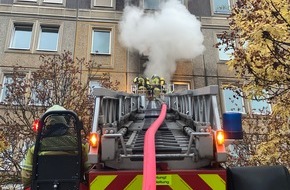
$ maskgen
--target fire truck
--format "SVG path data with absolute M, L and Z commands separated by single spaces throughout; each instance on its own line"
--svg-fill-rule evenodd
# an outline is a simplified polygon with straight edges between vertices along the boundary
M 150 101 L 146 99 L 146 94 L 132 94 L 118 93 L 103 89 L 97 89 L 94 91 L 95 99 L 95 105 L 94 120 L 91 134 L 98 136 L 90 148 L 89 156 L 89 160 L 92 164 L 101 163 L 103 169 L 94 169 L 90 171 L 89 176 L 90 189 L 154 189 L 155 186 L 158 189 L 221 189 L 225 188 L 225 170 L 218 167 L 220 163 L 225 162 L 227 154 L 225 150 L 224 135 L 221 125 L 217 99 L 218 90 L 218 86 L 208 86 L 200 89 L 190 90 L 179 93 L 164 94 L 163 98 L 156 98 Z M 111 168 L 107 171 L 105 168 Z
M 140 189 L 147 190 L 165 190 L 169 189 L 180 190 L 186 189 L 203 190 L 226 190 L 226 170 L 220 167 L 220 163 L 226 162 L 227 154 L 225 147 L 225 134 L 235 133 L 238 131 L 224 131 L 221 125 L 217 95 L 218 95 L 218 86 L 208 86 L 199 89 L 189 90 L 178 93 L 170 93 L 151 99 L 147 99 L 147 94 L 118 92 L 102 88 L 93 89 L 94 103 L 93 123 L 89 137 L 89 143 L 88 162 L 91 166 L 86 173 L 82 167 L 83 151 L 83 144 L 81 140 L 82 123 L 74 112 L 69 110 L 53 111 L 44 114 L 37 124 L 38 132 L 34 151 L 32 184 L 31 189 L 46 189 L 121 190 L 136 190 Z M 45 127 L 47 119 L 54 115 L 65 117 L 70 129 L 70 134 L 75 136 L 74 146 L 67 150 L 76 154 L 40 155 L 45 138 Z M 240 125 L 239 120 L 235 125 Z
M 33 126 L 37 134 L 33 157 L 32 181 L 30 189 L 37 190 L 78 190 L 178 190 L 263 190 L 270 189 L 285 190 L 290 189 L 290 179 L 288 170 L 284 166 L 264 167 L 252 167 L 222 168 L 221 164 L 227 160 L 226 143 L 243 138 L 241 113 L 225 113 L 221 116 L 219 112 L 218 93 L 218 86 L 214 85 L 192 90 L 187 90 L 175 93 L 162 87 L 166 83 L 154 75 L 154 85 L 148 79 L 137 77 L 134 83 L 139 85 L 133 93 L 118 92 L 103 88 L 95 88 L 92 92 L 94 103 L 93 122 L 87 143 L 82 142 L 82 134 L 83 126 L 76 113 L 70 110 L 60 110 L 47 112 L 38 120 L 34 122 Z M 45 146 L 52 135 L 61 141 L 69 141 L 70 146 Z M 66 122 L 58 123 L 52 128 L 47 122 L 56 117 Z M 46 130 L 55 128 L 57 132 Z M 161 83 L 156 82 L 157 78 Z M 87 158 L 85 152 L 88 152 Z

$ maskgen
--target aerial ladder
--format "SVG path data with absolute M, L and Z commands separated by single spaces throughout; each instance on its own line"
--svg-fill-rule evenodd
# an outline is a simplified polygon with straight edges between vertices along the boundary
M 89 173 L 89 179 L 90 189 L 142 189 L 142 184 L 149 183 L 143 180 L 148 177 L 156 183 L 152 184 L 159 189 L 178 189 L 182 188 L 191 189 L 215 189 L 225 187 L 225 170 L 219 167 L 219 163 L 226 162 L 226 153 L 224 141 L 224 135 L 221 124 L 217 100 L 218 86 L 208 86 L 200 89 L 190 90 L 179 93 L 166 94 L 161 98 L 147 99 L 145 94 L 130 94 L 121 92 L 117 92 L 106 89 L 94 89 L 93 93 L 95 100 L 94 119 L 90 139 L 91 144 L 88 158 L 90 163 L 96 166 Z M 149 143 L 149 147 L 145 147 L 147 143 L 146 134 L 151 128 L 155 128 L 153 131 L 153 143 Z M 154 154 L 154 158 L 149 159 L 149 163 L 154 159 L 153 165 L 147 165 L 146 159 L 148 155 Z M 156 171 L 154 176 L 146 174 L 145 170 L 149 168 L 149 174 L 153 167 Z
M 61 111 L 54 111 L 46 113 L 35 124 L 38 134 L 36 139 L 33 162 L 33 175 L 31 189 L 51 190 L 70 190 L 74 189 L 87 190 L 171 190 L 227 190 L 239 190 L 274 189 L 285 190 L 290 188 L 290 179 L 288 170 L 284 166 L 266 167 L 260 167 L 222 168 L 220 164 L 227 160 L 226 144 L 227 138 L 238 138 L 243 131 L 230 131 L 241 124 L 241 118 L 236 116 L 241 114 L 227 114 L 227 121 L 221 122 L 217 97 L 218 93 L 218 86 L 213 85 L 197 89 L 174 93 L 161 94 L 159 97 L 149 98 L 147 92 L 135 94 L 114 91 L 102 88 L 93 89 L 94 102 L 93 123 L 89 138 L 89 145 L 88 161 L 91 165 L 90 169 L 85 173 L 82 167 L 83 162 L 81 137 L 82 123 L 74 112 L 69 110 Z M 75 144 L 66 151 L 72 151 L 76 153 L 71 155 L 41 155 L 42 145 L 45 141 L 45 132 L 47 117 L 60 116 L 66 118 L 70 133 L 75 136 Z M 231 117 L 235 117 L 230 123 Z

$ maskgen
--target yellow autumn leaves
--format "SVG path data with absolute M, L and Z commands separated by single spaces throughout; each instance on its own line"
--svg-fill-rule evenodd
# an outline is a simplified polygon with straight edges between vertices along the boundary
M 230 30 L 234 31 L 236 35 L 237 46 L 234 52 L 234 59 L 227 62 L 229 68 L 235 70 L 238 78 L 245 79 L 242 89 L 245 95 L 246 93 L 249 99 L 258 96 L 268 98 L 272 106 L 272 113 L 269 117 L 269 122 L 266 127 L 269 132 L 267 140 L 258 145 L 256 153 L 252 158 L 253 163 L 258 165 L 281 164 L 286 165 L 290 170 L 290 90 L 290 4 L 289 0 L 242 0 L 237 2 L 236 6 L 232 9 L 232 13 L 229 19 L 230 23 Z
M 5 149 L 6 149 L 8 145 L 4 137 L 3 132 L 0 131 L 0 153 Z

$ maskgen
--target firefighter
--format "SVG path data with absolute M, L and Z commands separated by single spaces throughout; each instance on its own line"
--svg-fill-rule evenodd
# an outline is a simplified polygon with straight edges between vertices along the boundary
M 46 127 L 43 132 L 42 149 L 49 149 L 49 147 L 56 147 L 70 147 L 77 144 L 75 137 L 68 134 L 68 126 L 66 121 L 63 116 L 59 116 L 51 115 L 53 116 L 48 116 L 45 122 Z M 22 182 L 26 190 L 30 188 L 31 183 L 34 148 L 34 144 L 33 146 L 29 148 L 26 155 L 24 160 L 22 161 L 21 168 L 22 168 L 21 175 Z M 90 166 L 86 162 L 87 160 L 88 146 L 86 143 L 82 148 L 84 165 L 83 163 L 84 168 L 86 172 Z M 49 155 L 58 154 L 68 154 L 68 152 L 62 151 L 42 151 L 38 154 L 42 155 L 51 154 Z M 55 105 L 51 107 L 45 112 L 54 111 L 67 110 L 59 105 Z
M 161 91 L 162 93 L 166 93 L 166 84 L 165 79 L 161 77 L 160 79 Z
M 161 80 L 160 82 L 160 77 L 156 75 L 153 75 L 151 78 L 152 88 L 152 92 L 154 95 L 154 97 L 159 97 L 161 90 L 161 86 L 160 84 Z
M 146 82 L 144 77 L 139 76 L 139 77 L 134 78 L 133 82 L 137 85 L 137 88 L 139 92 L 143 93 L 147 91 L 146 85 L 145 81 Z

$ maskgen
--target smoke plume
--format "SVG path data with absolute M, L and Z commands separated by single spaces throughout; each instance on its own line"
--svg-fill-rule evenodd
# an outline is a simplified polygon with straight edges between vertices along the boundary
M 146 63 L 145 76 L 150 77 L 155 74 L 159 76 L 164 77 L 166 81 L 170 81 L 172 75 L 176 69 L 176 60 L 181 59 L 191 59 L 201 54 L 204 50 L 202 33 L 200 29 L 201 25 L 194 15 L 190 14 L 186 8 L 186 7 L 176 0 L 170 0 L 165 3 L 161 4 L 160 11 L 156 11 L 153 13 L 144 13 L 144 11 L 138 7 L 130 6 L 125 7 L 124 13 L 120 25 L 120 42 L 126 47 L 130 49 L 136 49 L 142 54 L 148 55 L 149 61 Z

